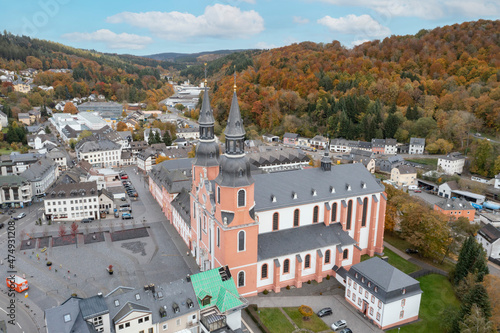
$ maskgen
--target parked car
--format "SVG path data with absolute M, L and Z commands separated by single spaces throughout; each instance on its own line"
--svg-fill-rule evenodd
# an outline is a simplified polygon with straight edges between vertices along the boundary
M 352 333 L 352 330 L 349 328 L 345 328 L 343 329 L 338 333 Z
M 415 190 L 414 189 L 414 193 L 419 193 L 423 192 L 419 189 Z
M 125 174 L 121 176 L 122 181 L 124 179 L 128 179 L 128 175 Z
M 89 223 L 93 221 L 89 218 L 85 218 L 80 221 L 83 223 Z
M 329 315 L 333 314 L 332 313 L 332 309 L 329 307 L 325 307 L 327 308 L 324 308 L 318 311 L 317 316 L 319 317 L 323 317 Z
M 114 212 L 114 217 L 117 218 L 119 217 L 119 212 L 117 211 Z
M 407 254 L 417 254 L 420 252 L 416 249 L 407 248 L 405 251 Z
M 127 219 L 131 219 L 133 218 L 131 214 L 129 213 L 123 213 L 122 216 L 122 220 Z
M 16 220 L 18 220 L 24 218 L 26 215 L 27 214 L 23 212 L 19 214 L 15 217 L 13 218 Z
M 335 331 L 340 329 L 342 328 L 346 328 L 347 326 L 347 322 L 344 320 L 338 320 L 331 325 L 331 329 Z
M 126 201 L 126 198 L 125 197 L 121 197 L 121 201 Z

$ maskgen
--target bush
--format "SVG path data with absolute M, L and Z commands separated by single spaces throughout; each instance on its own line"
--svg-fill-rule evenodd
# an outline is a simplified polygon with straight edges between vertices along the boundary
M 266 288 L 263 292 L 264 295 L 267 295 L 269 292 Z
M 326 280 L 329 280 L 330 279 L 330 275 L 327 275 L 326 278 Z
M 287 290 L 290 290 L 290 286 L 288 284 L 286 287 Z
M 311 280 L 309 280 L 308 279 L 307 284 L 311 284 Z

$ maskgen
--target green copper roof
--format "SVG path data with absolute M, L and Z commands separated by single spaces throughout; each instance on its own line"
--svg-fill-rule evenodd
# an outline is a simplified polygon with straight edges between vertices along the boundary
M 197 300 L 201 310 L 215 305 L 221 313 L 223 313 L 234 308 L 244 305 L 244 304 L 241 300 L 232 277 L 224 281 L 223 282 L 218 268 L 211 270 L 199 273 L 191 276 L 192 285 L 197 296 Z M 207 295 L 212 297 L 210 304 L 202 305 L 201 300 L 207 296 Z

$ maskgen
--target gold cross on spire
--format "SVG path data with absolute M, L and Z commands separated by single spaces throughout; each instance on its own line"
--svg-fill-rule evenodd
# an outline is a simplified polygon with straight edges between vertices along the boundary
M 236 87 L 237 89 L 236 82 L 236 67 L 234 64 L 234 92 L 236 92 Z

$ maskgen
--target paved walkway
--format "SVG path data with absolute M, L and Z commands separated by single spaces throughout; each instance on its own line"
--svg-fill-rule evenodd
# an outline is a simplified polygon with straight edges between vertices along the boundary
M 403 258 L 404 259 L 408 261 L 413 263 L 421 268 L 421 269 L 431 271 L 438 274 L 446 276 L 448 276 L 448 272 L 421 261 L 409 255 L 388 243 L 384 241 L 384 246 Z

